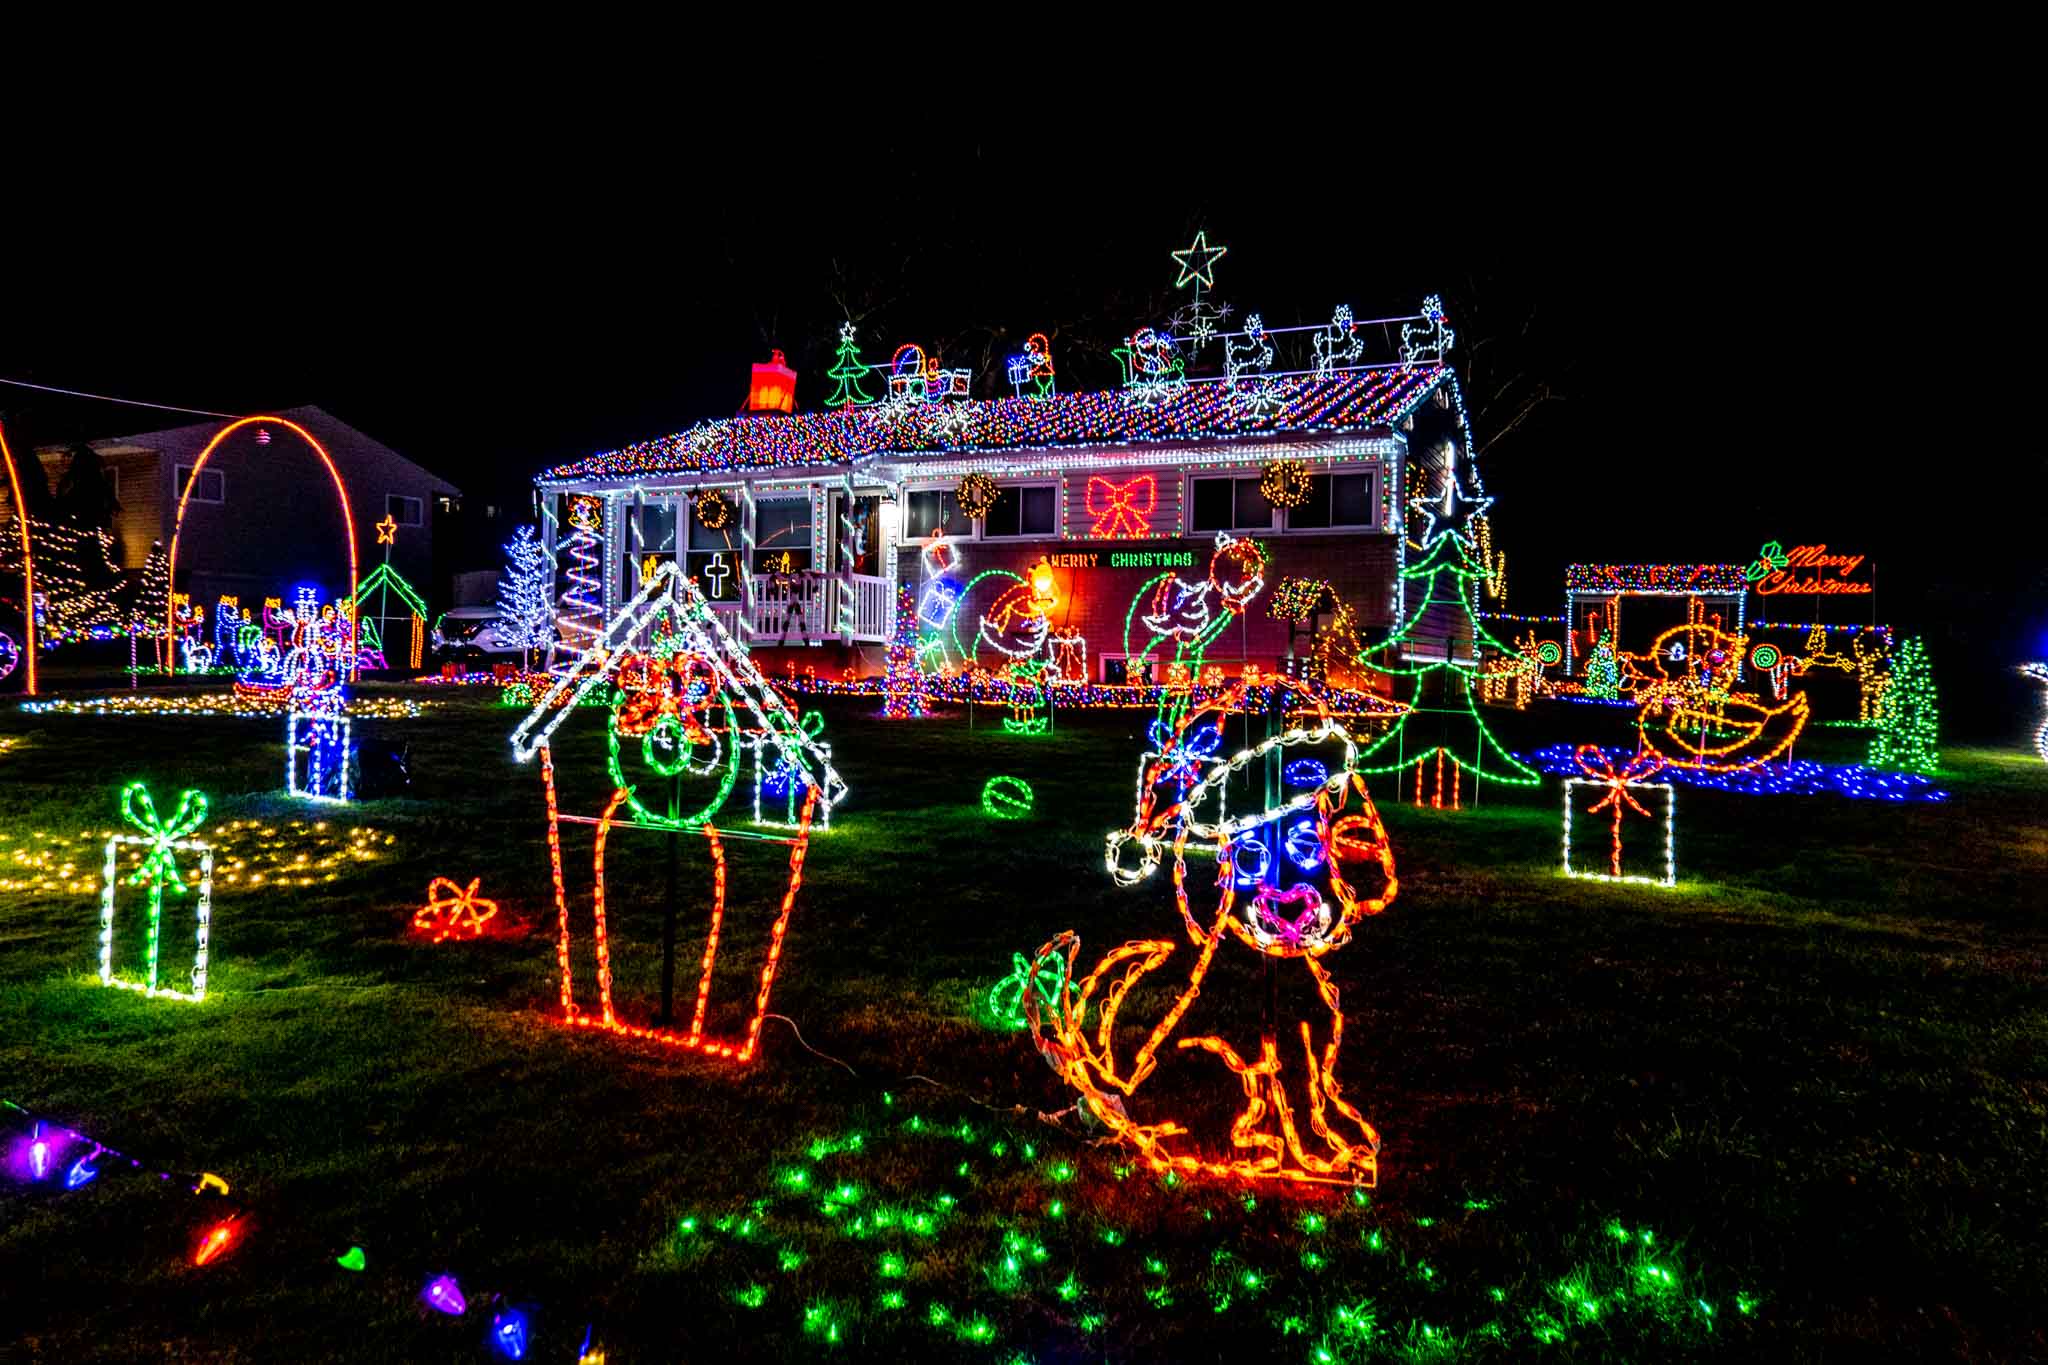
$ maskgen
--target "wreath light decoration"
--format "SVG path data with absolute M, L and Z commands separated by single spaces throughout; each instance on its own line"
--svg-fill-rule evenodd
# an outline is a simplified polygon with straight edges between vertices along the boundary
M 1261 494 L 1273 505 L 1290 509 L 1298 507 L 1308 499 L 1311 485 L 1311 475 L 1305 463 L 1297 459 L 1283 458 L 1271 462 L 1263 468 L 1260 484 Z
M 962 476 L 955 493 L 956 501 L 965 515 L 971 519 L 982 519 L 991 510 L 1000 490 L 994 479 L 985 472 L 973 471 Z
M 700 525 L 709 530 L 719 530 L 728 525 L 731 519 L 733 509 L 731 503 L 716 489 L 707 489 L 698 493 L 693 500 L 694 511 Z

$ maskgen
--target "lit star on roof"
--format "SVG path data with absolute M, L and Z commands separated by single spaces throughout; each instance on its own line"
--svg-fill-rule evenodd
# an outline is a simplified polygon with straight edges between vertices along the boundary
M 395 544 L 395 537 L 398 529 L 398 525 L 393 514 L 387 512 L 386 517 L 373 525 L 378 537 L 377 543 L 387 545 Z
M 1177 250 L 1171 253 L 1181 271 L 1175 287 L 1184 287 L 1192 280 L 1204 288 L 1214 288 L 1213 271 L 1215 262 L 1228 252 L 1225 246 L 1210 247 L 1206 241 L 1206 230 L 1198 232 L 1193 244 L 1185 250 Z
M 1466 539 L 1466 528 L 1471 519 L 1484 513 L 1494 500 L 1490 497 L 1469 498 L 1453 479 L 1439 497 L 1416 497 L 1409 502 L 1410 509 L 1425 514 L 1427 521 L 1420 540 L 1421 547 L 1426 550 L 1447 532 Z

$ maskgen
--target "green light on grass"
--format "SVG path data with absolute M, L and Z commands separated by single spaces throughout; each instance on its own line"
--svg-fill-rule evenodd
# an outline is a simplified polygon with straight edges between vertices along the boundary
M 810 1174 L 805 1168 L 793 1168 L 783 1173 L 781 1180 L 782 1184 L 793 1190 L 802 1190 L 808 1187 Z
M 879 1306 L 886 1310 L 900 1310 L 905 1306 L 906 1300 L 905 1296 L 901 1291 L 891 1290 L 881 1294 L 878 1299 Z
M 1608 1234 L 1620 1242 L 1629 1240 L 1630 1235 L 1624 1226 L 1615 1220 L 1611 1220 L 1606 1227 Z
M 1085 1334 L 1092 1334 L 1100 1329 L 1106 1321 L 1105 1315 L 1094 1313 L 1082 1314 L 1076 1321 L 1076 1325 Z
M 1334 1329 L 1357 1340 L 1364 1340 L 1373 1335 L 1377 1326 L 1376 1307 L 1368 1300 L 1362 1300 L 1355 1304 L 1337 1307 L 1333 1314 Z
M 1021 1149 L 1024 1159 L 1029 1160 L 1035 1160 L 1036 1156 L 1035 1145 L 1027 1142 L 1023 1144 Z
M 768 1296 L 768 1289 L 759 1283 L 750 1284 L 735 1292 L 733 1296 L 736 1302 L 749 1309 L 758 1309 L 764 1304 Z
M 1164 1310 L 1172 1306 L 1173 1298 L 1171 1290 L 1166 1285 L 1148 1287 L 1144 1292 L 1145 1297 L 1156 1309 Z
M 1062 1218 L 1064 1214 L 1064 1205 L 1062 1200 L 1055 1199 L 1050 1201 L 1047 1207 L 1047 1216 L 1056 1219 Z
M 1492 1206 L 1491 1201 L 1479 1199 L 1469 1199 L 1464 1202 L 1464 1209 L 1471 1212 L 1488 1211 Z
M 1112 1246 L 1120 1246 L 1124 1240 L 1124 1235 L 1118 1230 L 1114 1228 L 1104 1228 L 1101 1232 L 1101 1238 L 1105 1244 Z
M 1372 1196 L 1367 1191 L 1360 1189 L 1354 1189 L 1351 1194 L 1351 1198 L 1354 1205 L 1361 1208 L 1370 1206 Z
M 1364 1240 L 1365 1247 L 1373 1251 L 1380 1251 L 1384 1249 L 1384 1240 L 1380 1231 L 1376 1229 L 1367 1234 Z
M 1263 1279 L 1256 1271 L 1246 1270 L 1240 1278 L 1240 1282 L 1245 1290 L 1255 1292 L 1263 1286 Z
M 1539 1343 L 1550 1344 L 1563 1340 L 1566 1335 L 1565 1327 L 1547 1313 L 1537 1312 L 1530 1317 L 1530 1325 L 1532 1334 Z
M 1426 1262 L 1417 1262 L 1416 1271 L 1417 1275 L 1425 1281 L 1434 1281 L 1436 1273 L 1434 1268 Z
M 854 1203 L 859 1201 L 862 1196 L 862 1192 L 859 1186 L 849 1183 L 841 1183 L 834 1188 L 831 1194 L 832 1199 L 840 1203 Z
M 1738 1312 L 1745 1316 L 1752 1314 L 1757 1306 L 1757 1301 L 1745 1294 L 1739 1293 L 1733 1298 Z
M 1312 1250 L 1304 1250 L 1300 1255 L 1300 1262 L 1305 1269 L 1312 1271 L 1319 1271 L 1324 1268 L 1327 1262 L 1325 1257 Z
M 949 1194 L 942 1194 L 933 1201 L 943 1210 L 950 1210 L 956 1205 L 957 1201 L 955 1197 Z
M 1226 1291 L 1213 1291 L 1211 1297 L 1211 1305 L 1213 1313 L 1220 1314 L 1227 1311 L 1232 1303 L 1232 1296 Z
M 1436 1220 L 1432 1217 L 1417 1217 L 1414 1221 L 1417 1227 L 1426 1228 L 1433 1226 Z
M 1255 1211 L 1257 1207 L 1257 1200 L 1255 1196 L 1247 1195 L 1243 1198 L 1242 1205 L 1247 1212 Z
M 1317 1365 L 1334 1365 L 1338 1358 L 1326 1345 L 1319 1344 L 1311 1354 L 1311 1360 Z
M 951 1312 L 942 1303 L 934 1302 L 928 1307 L 927 1318 L 928 1324 L 934 1328 L 942 1328 L 948 1325 L 952 1319 Z
M 1695 1302 L 1704 1317 L 1710 1320 L 1715 1316 L 1715 1310 L 1711 1303 L 1704 1299 L 1696 1299 Z
M 1163 1178 L 1162 1183 L 1169 1190 L 1178 1188 L 1182 1182 L 1177 1172 L 1168 1171 Z
M 1005 1155 L 1007 1151 L 1007 1144 L 1000 1139 L 990 1144 L 990 1151 L 992 1155 L 999 1158 Z
M 979 1344 L 985 1344 L 993 1339 L 996 1333 L 994 1325 L 985 1318 L 977 1316 L 964 1322 L 960 1328 L 960 1334 L 963 1339 Z
M 1506 1294 L 1505 1288 L 1497 1287 L 1489 1287 L 1489 1295 L 1496 1302 L 1505 1302 Z
M 1325 1217 L 1320 1214 L 1311 1212 L 1303 1215 L 1300 1221 L 1300 1226 L 1304 1232 L 1312 1235 L 1322 1233 L 1327 1225 Z
M 921 1236 L 932 1236 L 936 1230 L 935 1220 L 928 1214 L 916 1213 L 908 1216 L 905 1222 L 910 1231 Z
M 956 1169 L 956 1175 L 962 1178 L 967 1178 L 970 1173 L 970 1164 L 966 1161 L 962 1161 Z
M 823 1336 L 828 1343 L 835 1344 L 840 1340 L 840 1331 L 838 1323 L 832 1315 L 829 1304 L 819 1303 L 807 1307 L 804 1312 L 803 1328 L 806 1334 Z
M 1070 1273 L 1056 1288 L 1057 1295 L 1064 1301 L 1073 1302 L 1078 1298 L 1081 1290 L 1078 1282 L 1074 1274 Z
M 1069 1163 L 1063 1161 L 1052 1166 L 1048 1172 L 1049 1178 L 1057 1182 L 1064 1182 L 1072 1180 L 1075 1174 L 1075 1168 Z
M 1655 1264 L 1645 1263 L 1637 1268 L 1638 1277 L 1654 1290 L 1666 1291 L 1676 1288 L 1676 1278 L 1665 1268 Z
M 778 1263 L 781 1270 L 785 1273 L 792 1273 L 805 1263 L 806 1257 L 801 1253 L 793 1249 L 785 1247 L 780 1250 L 778 1256 Z
M 696 1233 L 699 1221 L 693 1216 L 681 1218 L 677 1224 L 679 1234 L 687 1235 Z
M 1111 1167 L 1111 1174 L 1119 1181 L 1126 1179 L 1133 1173 L 1134 1168 L 1128 1164 L 1116 1164 Z
M 1304 1334 L 1307 1326 L 1306 1320 L 1298 1315 L 1289 1314 L 1280 1321 L 1280 1329 L 1283 1335 Z
M 1167 1273 L 1168 1268 L 1162 1260 L 1152 1257 L 1148 1257 L 1145 1262 L 1145 1268 L 1150 1274 L 1163 1275 Z
M 906 1266 L 902 1257 L 894 1252 L 883 1254 L 878 1261 L 877 1273 L 886 1278 L 902 1278 L 906 1272 Z

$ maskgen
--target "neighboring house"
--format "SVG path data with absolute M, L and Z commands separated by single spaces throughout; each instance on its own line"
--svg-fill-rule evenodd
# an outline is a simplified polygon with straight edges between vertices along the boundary
M 1272 613 L 1271 587 L 1286 576 L 1325 581 L 1365 627 L 1390 627 L 1403 618 L 1405 546 L 1418 519 L 1407 506 L 1411 493 L 1438 493 L 1447 477 L 1476 492 L 1456 377 L 1445 362 L 1394 361 L 1239 385 L 1226 379 L 992 400 L 888 401 L 818 413 L 735 417 L 552 468 L 535 480 L 551 542 L 565 545 L 577 520 L 596 528 L 588 556 L 607 616 L 632 595 L 650 564 L 676 558 L 756 650 L 802 645 L 821 674 L 880 671 L 901 583 L 918 590 L 935 569 L 968 586 L 953 633 L 969 653 L 983 599 L 1047 561 L 1058 587 L 1052 631 L 1086 639 L 1089 677 L 1122 682 L 1135 599 L 1168 574 L 1202 583 L 1221 533 L 1256 539 L 1268 553 L 1267 595 L 1207 652 L 1210 661 L 1275 667 L 1293 654 L 1297 640 Z M 1289 511 L 1261 495 L 1261 470 L 1281 458 L 1302 461 L 1310 475 L 1305 502 Z M 998 491 L 985 516 L 966 516 L 957 493 L 969 473 L 991 477 Z M 924 552 L 934 533 L 952 540 L 938 566 Z M 1470 656 L 1470 638 L 1434 644 Z
M 314 450 L 289 428 L 252 424 L 231 432 L 206 461 L 188 501 L 178 547 L 175 588 L 209 610 L 222 595 L 236 597 L 249 611 L 303 583 L 318 584 L 324 600 L 332 601 L 348 592 L 345 521 L 332 479 Z M 273 414 L 306 429 L 328 452 L 348 492 L 359 574 L 366 576 L 389 555 L 391 567 L 431 601 L 433 594 L 435 520 L 458 507 L 459 492 L 453 485 L 316 406 L 301 406 Z M 169 548 L 180 498 L 203 451 L 228 423 L 213 421 L 91 442 L 108 469 L 120 504 L 113 527 L 124 568 L 140 568 L 156 543 Z M 54 487 L 69 457 L 62 446 L 37 450 Z M 379 543 L 377 525 L 389 515 L 398 529 L 389 548 Z

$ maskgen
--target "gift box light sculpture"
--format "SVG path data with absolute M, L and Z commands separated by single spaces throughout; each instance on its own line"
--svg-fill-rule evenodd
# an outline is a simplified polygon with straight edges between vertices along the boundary
M 204 822 L 208 808 L 207 796 L 196 790 L 184 790 L 171 817 L 160 819 L 144 782 L 129 783 L 121 793 L 122 818 L 142 832 L 138 835 L 114 835 L 105 845 L 99 945 L 99 976 L 102 984 L 193 1002 L 202 1001 L 206 996 L 213 860 L 211 845 L 187 838 Z M 199 874 L 194 905 L 197 930 L 196 951 L 190 975 L 191 989 L 183 992 L 159 985 L 162 915 L 165 894 L 181 897 L 187 894 L 176 856 L 180 853 L 197 854 Z M 141 864 L 126 882 L 149 889 L 148 916 L 144 939 L 144 967 L 139 980 L 116 975 L 114 940 L 116 889 L 119 851 L 124 845 L 144 848 Z

